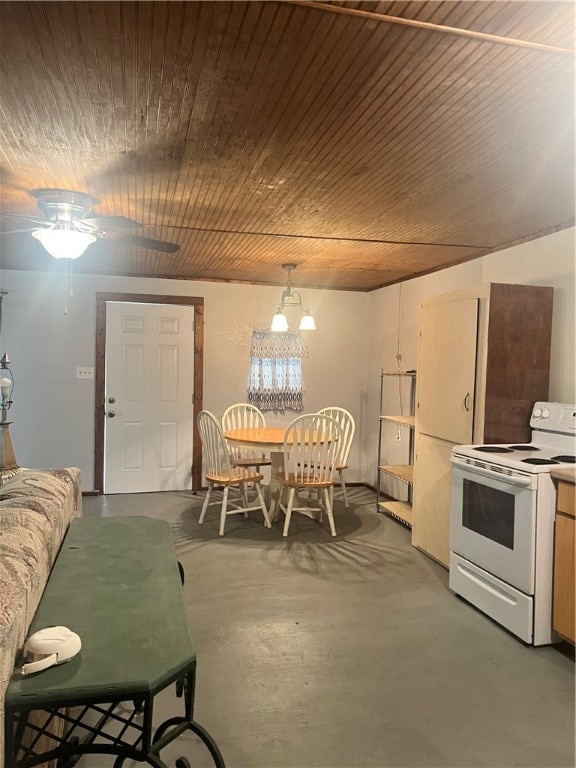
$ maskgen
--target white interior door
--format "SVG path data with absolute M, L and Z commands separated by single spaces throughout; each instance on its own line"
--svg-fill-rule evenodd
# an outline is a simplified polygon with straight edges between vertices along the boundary
M 107 302 L 106 307 L 106 361 L 105 384 L 106 410 L 104 458 L 104 493 L 127 493 L 190 489 L 191 485 L 193 426 L 194 352 L 194 308 L 190 306 Z

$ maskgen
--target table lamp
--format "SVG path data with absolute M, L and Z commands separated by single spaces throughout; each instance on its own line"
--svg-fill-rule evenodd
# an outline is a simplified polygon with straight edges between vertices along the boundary
M 0 360 L 0 407 L 1 411 L 0 432 L 0 486 L 10 477 L 18 473 L 20 468 L 16 461 L 9 430 L 8 411 L 12 403 L 12 394 L 14 386 L 14 381 L 10 367 L 10 360 L 6 352 Z

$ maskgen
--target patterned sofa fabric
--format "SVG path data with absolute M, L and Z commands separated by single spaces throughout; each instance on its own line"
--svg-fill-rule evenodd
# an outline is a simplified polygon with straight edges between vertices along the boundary
M 78 468 L 43 470 L 26 469 L 6 481 L 0 488 L 0 765 L 3 755 L 4 697 L 7 684 L 31 622 L 70 521 L 82 515 L 81 476 Z

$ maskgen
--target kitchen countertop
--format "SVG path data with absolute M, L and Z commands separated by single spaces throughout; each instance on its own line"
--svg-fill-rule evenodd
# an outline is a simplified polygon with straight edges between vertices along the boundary
M 550 474 L 553 479 L 561 480 L 576 484 L 576 468 L 561 468 L 559 469 L 551 469 Z

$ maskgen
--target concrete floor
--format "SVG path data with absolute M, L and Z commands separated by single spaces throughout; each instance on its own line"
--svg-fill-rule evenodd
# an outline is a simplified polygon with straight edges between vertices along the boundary
M 392 519 L 375 513 L 375 496 L 364 488 L 351 488 L 351 510 L 335 502 L 336 539 L 314 521 L 295 514 L 290 537 L 283 539 L 277 522 L 272 530 L 263 529 L 258 514 L 228 518 L 225 537 L 218 537 L 218 510 L 212 507 L 203 526 L 197 524 L 202 496 L 184 492 L 83 498 L 85 516 L 144 515 L 166 519 L 172 527 L 177 554 L 186 569 L 185 598 L 198 655 L 196 718 L 215 738 L 229 768 L 339 768 L 413 766 L 566 767 L 575 765 L 574 655 L 570 646 L 529 648 L 448 591 L 448 572 L 410 545 L 410 532 Z M 161 754 L 171 766 L 178 755 L 185 755 L 199 768 L 212 765 L 206 750 L 185 735 Z M 155 718 L 159 722 L 182 711 L 171 690 L 163 693 Z M 111 765 L 107 758 L 89 758 L 78 763 L 89 768 Z

